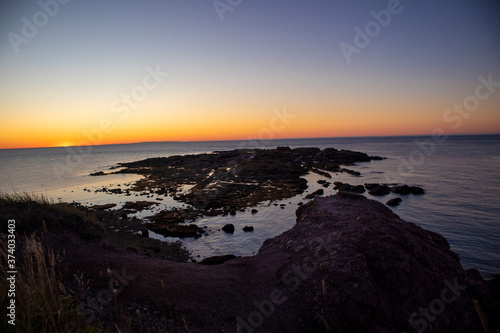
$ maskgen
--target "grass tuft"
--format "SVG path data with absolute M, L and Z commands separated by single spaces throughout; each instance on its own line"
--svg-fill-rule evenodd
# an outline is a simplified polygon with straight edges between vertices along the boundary
M 61 276 L 56 267 L 62 262 L 62 257 L 54 254 L 51 250 L 45 249 L 36 235 L 18 239 L 17 262 L 20 266 L 17 268 L 15 297 L 16 311 L 16 332 L 65 332 L 68 323 L 78 323 L 78 314 L 72 297 L 66 293 L 65 288 L 61 282 Z M 8 286 L 4 276 L 0 282 L 2 293 L 0 294 L 2 307 L 7 305 L 10 300 L 7 294 Z M 8 257 L 6 252 L 7 246 L 5 239 L 0 239 L 0 250 L 3 259 Z

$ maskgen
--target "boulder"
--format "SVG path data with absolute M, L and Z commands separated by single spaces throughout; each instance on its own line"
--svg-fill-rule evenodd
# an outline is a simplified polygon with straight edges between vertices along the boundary
M 411 186 L 410 189 L 412 194 L 417 195 L 425 194 L 425 192 L 421 187 L 415 186 Z
M 305 199 L 311 199 L 315 197 L 316 196 L 322 195 L 324 194 L 324 190 L 322 189 L 318 189 L 320 190 L 317 190 L 305 196 Z
M 227 224 L 222 227 L 222 230 L 227 233 L 234 233 L 235 229 L 234 225 L 232 224 Z
M 397 194 L 402 195 L 414 194 L 415 195 L 425 194 L 425 192 L 421 187 L 415 186 L 401 185 L 397 185 L 399 186 L 395 186 L 391 187 L 391 191 Z
M 378 185 L 378 186 L 367 192 L 370 194 L 376 196 L 381 196 L 389 194 L 391 192 L 389 187 L 385 185 Z
M 365 183 L 364 185 L 366 189 L 367 190 L 369 191 L 374 189 L 380 185 L 376 183 Z
M 352 187 L 351 192 L 358 193 L 364 193 L 365 191 L 365 187 L 362 185 L 357 185 Z
M 395 206 L 399 205 L 402 201 L 402 199 L 400 198 L 395 198 L 388 200 L 386 203 L 386 205 L 391 206 Z

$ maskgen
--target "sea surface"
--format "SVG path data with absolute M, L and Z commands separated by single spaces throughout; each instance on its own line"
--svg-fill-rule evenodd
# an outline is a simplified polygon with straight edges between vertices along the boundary
M 396 183 L 421 186 L 426 190 L 426 195 L 405 195 L 401 204 L 391 209 L 403 219 L 447 237 L 453 251 L 459 254 L 463 268 L 477 268 L 485 278 L 500 272 L 500 135 L 483 136 L 450 136 L 443 140 L 435 140 L 430 137 L 382 137 L 299 139 L 256 141 L 176 142 L 163 142 L 77 147 L 67 147 L 0 150 L 0 192 L 43 194 L 57 202 L 79 202 L 85 205 L 108 203 L 118 203 L 116 210 L 127 201 L 140 200 L 150 200 L 158 203 L 155 208 L 137 213 L 138 217 L 145 218 L 163 209 L 186 206 L 168 197 L 156 202 L 157 195 L 151 195 L 149 199 L 141 196 L 127 196 L 94 191 L 104 186 L 126 188 L 139 179 L 138 175 L 111 175 L 92 177 L 88 174 L 97 171 L 106 171 L 120 163 L 155 157 L 229 150 L 240 148 L 310 147 L 346 149 L 386 157 L 384 160 L 358 164 L 349 168 L 360 171 L 362 175 L 358 177 L 344 173 L 332 174 L 331 182 L 340 181 L 355 185 L 374 182 L 385 183 Z M 280 201 L 261 203 L 257 208 L 259 213 L 239 212 L 234 216 L 203 217 L 193 222 L 207 228 L 207 236 L 197 239 L 183 239 L 183 244 L 198 260 L 209 256 L 226 254 L 249 255 L 256 254 L 264 240 L 275 236 L 293 227 L 295 220 L 295 210 L 306 194 L 320 188 L 316 181 L 324 178 L 316 174 L 310 174 L 305 177 L 310 187 L 304 194 Z M 236 224 L 235 234 L 226 234 L 219 229 L 226 223 Z M 378 198 L 365 194 L 370 198 L 384 202 L 397 196 L 392 194 Z M 254 226 L 255 232 L 244 232 L 240 229 L 246 225 Z M 150 236 L 167 241 L 176 240 L 151 233 Z M 328 195 L 336 193 L 331 186 L 324 193 Z

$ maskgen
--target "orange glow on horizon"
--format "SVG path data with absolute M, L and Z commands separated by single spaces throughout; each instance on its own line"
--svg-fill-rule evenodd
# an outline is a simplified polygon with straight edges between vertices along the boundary
M 137 111 L 125 119 L 109 113 L 80 121 L 76 116 L 61 117 L 59 121 L 41 117 L 28 121 L 22 118 L 4 117 L 0 130 L 2 134 L 0 149 L 19 148 L 120 144 L 143 142 L 178 141 L 205 141 L 250 140 L 330 137 L 393 136 L 430 135 L 435 128 L 442 128 L 447 135 L 468 134 L 500 134 L 500 119 L 497 112 L 496 101 L 492 99 L 479 110 L 463 121 L 460 127 L 456 129 L 444 121 L 442 116 L 445 109 L 440 105 L 416 105 L 403 100 L 372 104 L 359 102 L 355 106 L 346 101 L 338 102 L 334 107 L 326 107 L 321 104 L 301 104 L 280 108 L 248 106 L 237 113 L 231 112 L 232 108 L 206 110 L 202 112 L 193 112 L 194 106 L 186 106 L 175 113 L 162 111 L 156 104 L 148 110 Z M 110 120 L 108 125 L 101 128 L 103 118 Z M 281 118 L 278 113 L 290 115 Z M 421 110 L 432 110 L 425 113 Z

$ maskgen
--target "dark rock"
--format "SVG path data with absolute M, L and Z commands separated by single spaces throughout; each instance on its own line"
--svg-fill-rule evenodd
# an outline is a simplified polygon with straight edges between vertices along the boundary
M 321 150 L 317 148 L 303 148 L 291 149 L 287 147 L 279 147 L 275 149 L 243 149 L 202 154 L 153 158 L 127 163 L 120 163 L 121 170 L 116 173 L 133 173 L 145 176 L 133 185 L 133 190 L 138 192 L 147 190 L 157 194 L 163 194 L 167 192 L 177 200 L 189 204 L 202 211 L 212 208 L 219 208 L 230 207 L 235 210 L 243 209 L 267 201 L 275 201 L 293 197 L 304 192 L 307 188 L 307 181 L 301 177 L 310 172 L 315 172 L 328 178 L 332 176 L 326 171 L 341 172 L 340 165 L 353 165 L 358 162 L 367 162 L 373 159 L 364 153 L 328 148 Z M 194 184 L 192 188 L 185 193 L 178 193 L 182 184 Z M 359 172 L 345 169 L 341 171 L 359 176 Z
M 327 188 L 332 184 L 330 182 L 326 182 L 323 184 L 321 185 L 325 188 Z
M 327 178 L 332 178 L 332 176 L 327 172 L 322 171 L 315 168 L 311 168 L 310 171 L 318 174 L 323 176 Z
M 233 216 L 236 215 L 236 211 L 235 210 L 231 210 L 229 214 Z
M 324 184 L 328 181 L 322 179 L 320 180 L 318 180 L 317 183 L 320 184 Z
M 291 148 L 287 146 L 280 146 L 276 148 L 276 151 L 279 152 L 290 152 L 291 150 Z
M 352 170 L 345 168 L 340 169 L 341 172 L 345 172 L 352 175 L 356 176 L 360 176 L 361 174 L 360 172 Z
M 88 175 L 93 176 L 99 176 L 104 175 L 106 174 L 102 171 L 97 172 L 91 173 Z
M 411 189 L 410 188 L 408 185 L 401 185 L 397 186 L 391 187 L 391 191 L 397 194 L 402 195 L 407 195 L 411 193 Z
M 227 261 L 230 260 L 237 258 L 237 256 L 233 255 L 224 255 L 220 256 L 215 256 L 206 258 L 199 262 L 201 263 L 198 264 L 207 265 L 217 265 L 222 264 Z
M 333 189 L 334 188 L 336 190 L 345 183 L 339 182 L 341 181 L 337 181 L 333 183 L 334 185 Z
M 347 192 L 351 191 L 352 187 L 350 184 L 345 183 L 337 187 L 337 190 L 340 191 Z
M 147 201 L 127 201 L 124 205 L 122 209 L 129 209 L 139 211 L 143 211 L 141 210 L 151 207 L 152 205 L 156 205 L 159 203 Z
M 193 224 L 188 225 L 166 224 L 157 223 L 153 223 L 149 225 L 148 224 L 147 228 L 152 231 L 167 237 L 177 237 L 181 238 L 192 237 L 196 238 L 200 237 L 200 233 L 203 229 Z
M 243 226 L 243 231 L 247 232 L 252 231 L 254 231 L 254 227 L 252 226 L 245 226 L 244 228 Z
M 305 196 L 305 199 L 311 199 L 315 197 L 316 196 L 322 195 L 324 194 L 324 190 L 323 189 L 319 189 Z
M 379 185 L 373 189 L 368 191 L 369 194 L 376 196 L 381 196 L 386 195 L 390 193 L 390 189 L 388 186 L 384 185 Z
M 365 183 L 364 185 L 366 189 L 367 190 L 369 191 L 374 189 L 380 185 L 377 183 Z
M 417 195 L 421 194 L 425 194 L 425 192 L 422 188 L 417 186 L 399 185 L 400 186 L 395 186 L 391 187 L 391 191 L 397 194 L 402 195 L 414 194 Z
M 112 208 L 116 206 L 116 204 L 112 203 L 109 204 L 97 205 L 90 206 L 89 208 L 97 210 L 103 210 Z
M 357 185 L 352 187 L 351 192 L 358 193 L 364 193 L 365 191 L 365 187 L 362 185 Z
M 323 262 L 322 275 L 326 277 L 326 295 L 322 294 L 320 286 L 312 293 L 296 291 L 287 301 L 302 305 L 312 313 L 325 309 L 315 329 L 312 319 L 309 323 L 306 315 L 297 310 L 297 318 L 301 319 L 300 325 L 308 326 L 307 331 L 326 331 L 320 322 L 326 322 L 331 332 L 416 332 L 412 325 L 418 317 L 426 326 L 426 332 L 448 332 L 452 326 L 454 331 L 469 332 L 481 332 L 481 327 L 469 291 L 463 291 L 467 286 L 458 256 L 450 250 L 448 243 L 442 236 L 401 220 L 385 206 L 361 196 L 354 200 L 337 196 L 318 198 L 298 209 L 297 227 L 264 244 L 258 254 L 263 257 L 272 253 L 273 246 L 279 246 L 284 252 L 303 258 L 311 251 L 315 251 L 315 246 L 308 247 L 298 240 L 304 229 L 311 235 L 320 235 L 329 249 L 324 252 L 329 259 Z M 432 322 L 423 319 L 419 309 L 427 309 L 437 304 L 433 300 L 440 299 L 445 291 L 455 290 L 459 296 L 445 305 Z M 276 320 L 262 328 L 263 332 L 277 330 Z M 307 283 L 320 277 L 310 274 L 302 283 L 300 288 L 306 288 Z M 294 318 L 294 313 L 287 312 L 288 318 Z M 314 224 L 317 234 L 310 229 Z
M 418 195 L 425 194 L 425 191 L 420 187 L 415 186 L 411 186 L 410 189 L 411 189 L 411 193 L 415 195 Z
M 402 199 L 400 198 L 394 198 L 389 200 L 385 203 L 389 206 L 395 206 L 399 205 L 402 201 Z
M 232 224 L 227 224 L 222 227 L 222 230 L 227 233 L 234 233 L 235 229 L 234 225 Z
M 141 232 L 141 236 L 144 237 L 149 238 L 149 231 L 147 229 L 143 229 Z
M 256 209 L 252 209 L 251 212 L 253 214 L 255 214 L 259 211 Z

